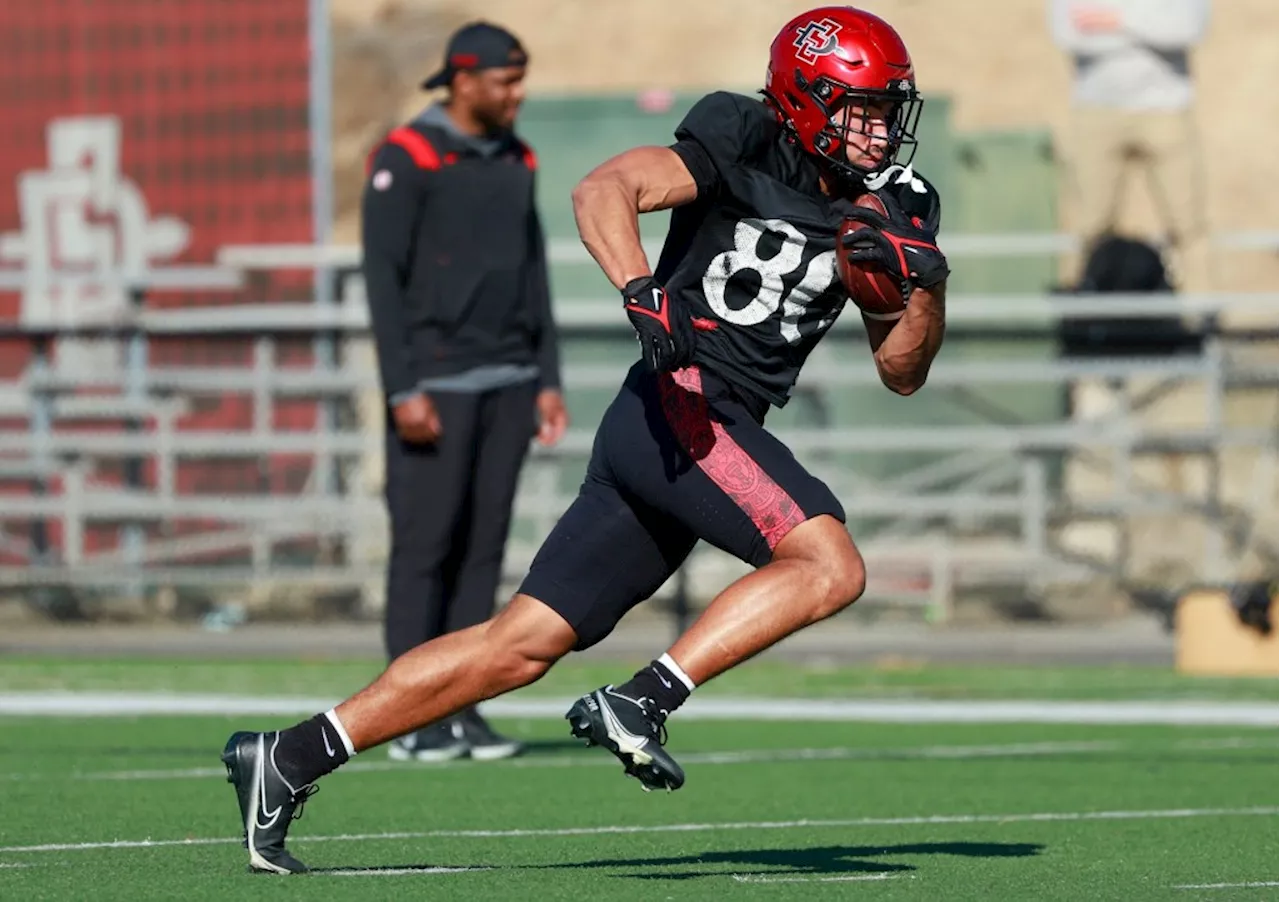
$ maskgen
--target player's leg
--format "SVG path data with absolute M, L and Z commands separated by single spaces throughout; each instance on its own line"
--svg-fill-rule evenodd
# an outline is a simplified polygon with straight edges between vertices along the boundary
M 695 539 L 676 524 L 641 519 L 613 488 L 590 480 L 544 544 L 519 594 L 490 621 L 441 637 L 398 657 L 375 682 L 335 709 L 279 732 L 233 734 L 222 756 L 237 792 L 252 869 L 281 873 L 306 870 L 284 847 L 292 814 L 310 793 L 316 780 L 345 763 L 352 755 L 539 678 L 556 660 L 574 648 L 584 648 L 602 639 L 625 613 L 664 582 L 686 556 Z
M 690 528 L 632 496 L 622 496 L 616 489 L 599 487 L 593 495 L 585 491 L 580 501 L 595 501 L 583 510 L 594 510 L 595 517 L 581 521 L 581 530 L 561 530 L 545 544 L 522 589 L 533 594 L 564 599 L 572 606 L 564 610 L 579 635 L 578 650 L 589 647 L 607 636 L 626 612 L 655 593 L 682 564 L 697 541 Z M 646 787 L 676 788 L 684 782 L 684 773 L 665 750 L 664 714 L 645 700 L 615 694 L 609 686 L 581 700 L 567 716 L 575 736 L 610 750 L 622 763 L 627 774 L 638 777 Z
M 843 525 L 843 510 L 828 488 L 805 470 L 776 438 L 769 434 L 717 379 L 694 368 L 642 385 L 635 398 L 651 412 L 658 407 L 667 428 L 652 415 L 649 421 L 659 445 L 676 444 L 682 457 L 676 462 L 669 455 L 633 454 L 619 447 L 615 469 L 630 480 L 635 491 L 658 504 L 704 539 L 759 567 L 721 593 L 668 653 L 608 693 L 635 700 L 666 715 L 678 709 L 694 687 L 797 631 L 836 613 L 860 597 L 866 581 L 863 561 Z M 581 698 L 567 715 L 572 724 L 593 699 L 599 707 L 602 689 Z
M 863 560 L 842 522 L 831 515 L 819 515 L 796 526 L 777 544 L 770 562 L 740 579 L 719 594 L 667 653 L 694 685 L 702 684 L 800 630 L 836 614 L 858 599 L 866 586 Z
M 687 700 L 695 687 L 748 659 L 790 635 L 844 609 L 861 595 L 866 581 L 862 560 L 841 521 L 825 513 L 797 525 L 779 542 L 770 561 L 725 589 L 667 652 L 620 685 L 603 687 L 581 698 L 566 715 L 574 735 L 582 735 L 578 725 L 594 708 L 609 708 L 618 713 L 632 706 L 655 712 L 658 734 L 665 743 L 665 719 Z M 662 757 L 647 763 L 647 768 L 628 767 L 626 772 L 639 778 L 646 790 L 655 788 L 678 789 L 684 782 L 684 773 L 664 749 Z
M 236 732 L 227 742 L 222 758 L 237 794 L 252 870 L 284 874 L 307 870 L 285 848 L 286 834 L 296 810 L 314 790 L 314 782 L 362 751 L 441 720 L 469 706 L 535 680 L 577 643 L 576 634 L 560 615 L 537 599 L 518 594 L 499 614 L 486 623 L 437 638 L 396 658 L 375 682 L 333 710 L 311 718 L 285 730 L 262 733 Z

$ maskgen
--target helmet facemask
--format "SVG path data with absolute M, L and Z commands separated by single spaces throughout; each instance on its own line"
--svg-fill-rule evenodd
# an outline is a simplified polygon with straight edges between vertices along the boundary
M 911 82 L 904 80 L 892 89 L 875 90 L 845 85 L 826 77 L 820 77 L 811 85 L 803 86 L 808 98 L 823 111 L 828 124 L 814 137 L 813 150 L 842 179 L 858 181 L 882 171 L 894 164 L 910 165 L 917 145 L 916 131 L 923 103 Z M 856 165 L 847 158 L 846 146 L 854 136 L 864 136 L 883 147 L 882 158 L 870 165 Z M 875 107 L 885 107 L 884 119 L 873 118 L 872 112 Z

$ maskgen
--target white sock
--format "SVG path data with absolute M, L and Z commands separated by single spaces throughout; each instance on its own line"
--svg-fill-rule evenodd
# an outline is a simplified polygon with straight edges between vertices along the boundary
M 683 683 L 686 688 L 691 692 L 695 689 L 695 684 L 685 671 L 673 660 L 669 654 L 665 653 L 660 656 L 658 661 Z
M 336 709 L 331 709 L 324 714 L 334 728 L 338 735 L 349 757 L 354 757 L 357 753 L 349 736 L 345 728 L 336 714 Z

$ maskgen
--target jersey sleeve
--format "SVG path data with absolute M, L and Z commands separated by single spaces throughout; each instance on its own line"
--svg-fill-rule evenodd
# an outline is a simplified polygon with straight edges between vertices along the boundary
M 923 184 L 925 191 L 908 190 L 900 192 L 900 202 L 905 212 L 910 216 L 922 220 L 924 230 L 936 235 L 941 227 L 941 202 L 939 193 L 933 185 L 922 176 L 917 175 L 916 179 Z
M 679 146 L 692 142 L 705 153 L 707 160 L 721 178 L 725 177 L 731 169 L 753 159 L 770 141 L 776 131 L 772 116 L 760 102 L 751 98 L 726 92 L 715 92 L 704 97 L 693 106 L 674 132 Z
M 918 221 L 918 226 L 931 233 L 937 235 L 941 225 L 941 203 L 939 194 L 935 187 L 924 177 L 910 168 L 896 167 L 899 171 L 897 178 L 890 178 L 884 186 L 877 191 L 893 199 L 908 217 Z

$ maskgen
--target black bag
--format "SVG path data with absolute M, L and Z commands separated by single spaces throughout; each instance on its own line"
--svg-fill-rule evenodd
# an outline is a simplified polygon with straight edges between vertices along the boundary
M 1113 318 L 1099 319 L 1067 317 L 1061 321 L 1060 334 L 1063 355 L 1068 357 L 1165 356 L 1200 352 L 1201 335 L 1185 327 L 1178 317 Z M 1112 293 L 1141 294 L 1167 294 L 1173 291 L 1160 251 L 1147 242 L 1113 235 L 1104 235 L 1096 241 L 1088 257 L 1081 282 L 1070 294 L 1086 295 Z
M 1079 293 L 1143 293 L 1172 291 L 1162 257 L 1157 249 L 1144 241 L 1106 234 L 1095 243 L 1087 260 L 1082 280 L 1076 288 Z

